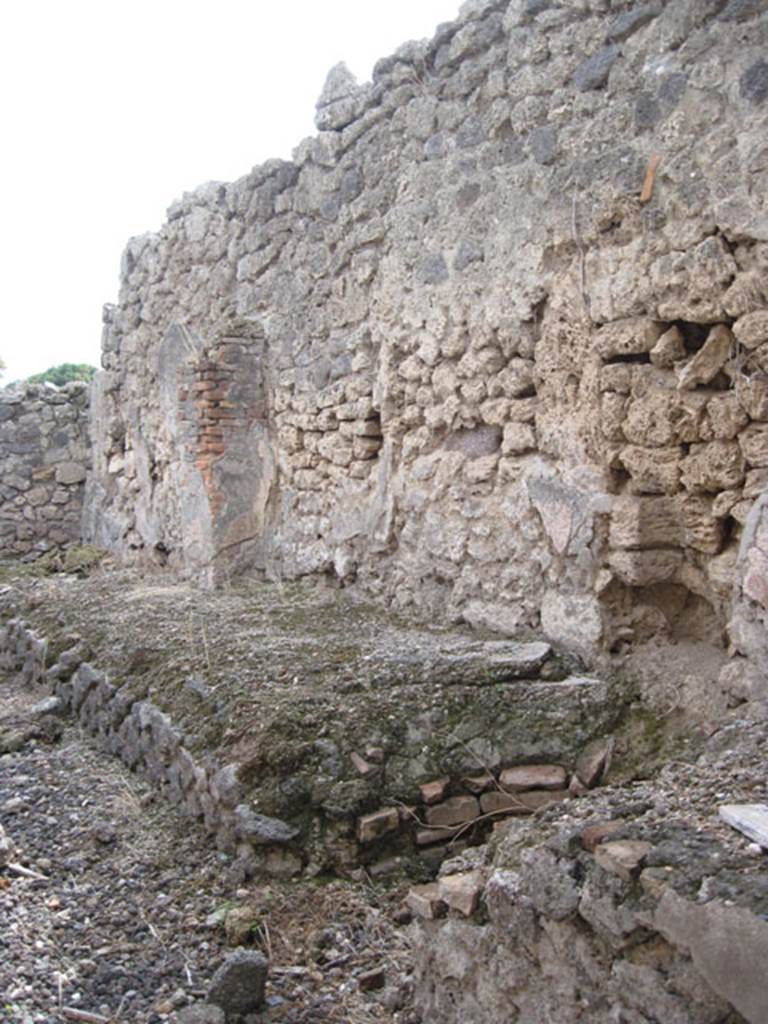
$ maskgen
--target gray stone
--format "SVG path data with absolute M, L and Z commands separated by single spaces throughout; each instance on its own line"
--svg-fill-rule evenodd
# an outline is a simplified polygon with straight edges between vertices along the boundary
M 761 58 L 748 67 L 743 73 L 739 80 L 740 95 L 754 105 L 762 104 L 768 96 L 768 61 Z
M 578 66 L 574 72 L 572 78 L 573 85 L 580 91 L 588 91 L 602 88 L 606 84 L 611 69 L 621 54 L 621 48 L 615 44 L 603 48 Z
M 261 953 L 253 951 L 238 950 L 227 956 L 214 975 L 209 988 L 207 1000 L 223 1010 L 226 1015 L 245 1014 L 257 1011 L 264 1004 L 264 993 L 268 970 L 268 961 Z
M 185 1007 L 178 1011 L 176 1015 L 176 1024 L 226 1024 L 226 1017 L 223 1009 L 211 1003 L 196 1003 Z
M 254 845 L 282 845 L 290 842 L 298 836 L 299 829 L 289 825 L 281 820 L 256 813 L 253 809 L 243 803 L 234 808 L 235 820 L 235 829 L 238 836 Z
M 633 8 L 616 16 L 609 25 L 606 34 L 606 43 L 620 43 L 627 39 L 635 32 L 658 16 L 662 9 L 661 4 L 657 3 L 653 3 Z

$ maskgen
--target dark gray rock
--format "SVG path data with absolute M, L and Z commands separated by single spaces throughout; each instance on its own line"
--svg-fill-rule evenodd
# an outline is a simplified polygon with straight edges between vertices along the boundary
M 742 75 L 739 80 L 740 94 L 743 98 L 754 104 L 761 104 L 768 96 L 768 61 L 761 59 L 751 65 Z
M 606 83 L 612 67 L 621 54 L 621 48 L 615 44 L 603 48 L 577 67 L 572 76 L 572 84 L 580 91 L 588 91 L 602 88 Z
M 268 961 L 261 953 L 254 951 L 238 950 L 227 957 L 212 979 L 208 994 L 208 1000 L 223 1010 L 226 1015 L 245 1014 L 257 1010 L 263 1005 L 265 987 L 268 971 Z
M 609 25 L 606 34 L 606 43 L 616 43 L 624 41 L 635 32 L 658 16 L 661 11 L 661 4 L 654 3 L 632 9 L 617 15 Z
M 298 835 L 299 830 L 278 819 L 256 813 L 251 808 L 244 804 L 240 804 L 235 809 L 235 829 L 238 836 L 255 845 L 280 845 L 288 843 Z
M 176 1018 L 176 1024 L 225 1024 L 226 1020 L 224 1010 L 220 1007 L 211 1003 L 198 1003 L 185 1007 L 178 1012 Z

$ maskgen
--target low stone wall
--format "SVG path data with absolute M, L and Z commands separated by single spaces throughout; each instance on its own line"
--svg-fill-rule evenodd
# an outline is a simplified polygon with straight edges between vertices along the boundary
M 247 764 L 221 764 L 212 750 L 193 753 L 173 717 L 139 691 L 129 673 L 121 680 L 100 670 L 89 660 L 85 644 L 74 636 L 58 653 L 25 621 L 12 617 L 0 633 L 0 668 L 20 672 L 26 685 L 45 684 L 104 749 L 149 778 L 161 795 L 201 822 L 220 848 L 233 856 L 240 874 L 292 875 L 330 869 L 347 872 L 362 866 L 373 878 L 402 871 L 423 878 L 432 876 L 446 857 L 452 857 L 486 837 L 498 820 L 530 816 L 546 807 L 581 796 L 598 783 L 610 761 L 613 739 L 593 739 L 617 721 L 601 680 L 573 676 L 555 683 L 524 679 L 515 681 L 520 707 L 516 709 L 530 736 L 525 748 L 501 760 L 483 769 L 469 746 L 453 761 L 444 760 L 451 773 L 419 785 L 405 779 L 399 765 L 420 750 L 424 741 L 409 707 L 402 710 L 403 723 L 415 734 L 395 750 L 370 747 L 359 753 L 319 739 L 304 745 L 322 757 L 319 769 L 312 758 L 283 767 L 278 777 L 265 765 L 256 779 Z M 516 645 L 519 673 L 536 677 L 552 653 L 548 644 Z M 540 693 L 540 707 L 531 707 L 530 689 L 556 687 L 555 705 Z M 565 735 L 557 737 L 552 714 L 570 725 Z M 313 794 L 308 802 L 294 800 L 296 790 Z
M 84 486 L 89 458 L 88 427 L 88 388 L 84 382 L 72 382 L 59 390 L 45 385 L 24 385 L 0 391 L 0 552 L 4 555 L 20 556 L 44 552 L 55 546 L 79 540 Z

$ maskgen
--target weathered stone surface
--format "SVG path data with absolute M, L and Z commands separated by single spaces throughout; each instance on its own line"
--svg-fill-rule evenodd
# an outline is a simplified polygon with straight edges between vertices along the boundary
M 559 790 L 564 788 L 567 780 L 566 770 L 562 766 L 543 764 L 511 767 L 501 771 L 499 782 L 504 789 L 514 792 L 535 789 Z
M 397 808 L 385 808 L 359 818 L 357 822 L 357 836 L 359 841 L 363 843 L 369 843 L 399 828 L 400 818 Z
M 54 547 L 80 540 L 83 489 L 89 458 L 87 391 L 85 383 L 73 382 L 60 389 L 36 384 L 17 384 L 0 392 L 0 546 L 5 556 L 40 556 Z
M 567 799 L 570 795 L 567 789 L 543 790 L 512 792 L 503 792 L 496 790 L 484 793 L 480 796 L 480 804 L 483 814 L 528 815 L 549 805 Z
M 428 825 L 436 827 L 460 825 L 474 820 L 480 813 L 479 803 L 474 796 L 456 796 L 427 808 L 425 817 Z
M 298 835 L 298 829 L 278 819 L 256 813 L 247 805 L 241 804 L 234 808 L 235 829 L 239 837 L 255 845 L 279 845 L 288 843 Z
M 451 909 L 455 910 L 467 917 L 471 916 L 478 907 L 485 883 L 484 874 L 478 870 L 441 877 L 437 884 L 439 898 Z
M 268 961 L 261 953 L 254 951 L 239 950 L 227 956 L 214 975 L 208 991 L 208 1001 L 221 1008 L 226 1015 L 251 1013 L 258 1010 L 264 1003 L 264 993 L 268 971 Z
M 710 383 L 720 371 L 732 354 L 734 346 L 734 338 L 731 332 L 725 325 L 719 324 L 710 331 L 703 346 L 678 373 L 678 389 L 692 389 L 699 385 L 704 385 Z
M 739 344 L 750 350 L 768 342 L 768 310 L 756 310 L 739 318 L 733 325 L 733 332 Z
M 588 744 L 578 756 L 575 766 L 575 773 L 583 784 L 589 788 L 593 788 L 609 770 L 615 747 L 615 741 L 613 737 L 603 737 L 595 740 Z
M 177 1014 L 177 1024 L 226 1024 L 226 1019 L 224 1010 L 212 1003 L 197 1003 L 181 1008 Z
M 446 909 L 446 905 L 440 894 L 437 882 L 414 887 L 409 890 L 405 900 L 407 905 L 415 914 L 424 919 L 431 920 L 444 916 Z
M 661 549 L 661 550 L 646 549 L 634 551 L 614 551 L 609 555 L 608 564 L 616 577 L 629 586 L 643 587 L 674 579 L 682 565 L 683 559 L 682 551 Z
M 105 311 L 104 373 L 93 387 L 94 465 L 87 486 L 85 536 L 135 563 L 162 563 L 209 583 L 250 571 L 291 579 L 318 572 L 365 591 L 395 608 L 517 636 L 530 628 L 588 655 L 614 643 L 618 619 L 604 526 L 615 495 L 709 496 L 740 489 L 739 447 L 748 466 L 764 465 L 755 441 L 739 443 L 765 412 L 756 387 L 746 404 L 733 400 L 740 382 L 765 371 L 764 194 L 754 184 L 764 169 L 764 22 L 727 4 L 558 5 L 521 3 L 470 5 L 430 43 L 411 47 L 379 64 L 374 84 L 360 86 L 342 65 L 332 70 L 316 108 L 320 136 L 301 142 L 293 161 L 271 161 L 233 184 L 203 187 L 175 204 L 160 232 L 130 241 L 124 260 L 120 304 Z M 750 514 L 743 498 L 708 526 L 700 507 L 669 506 L 678 527 L 671 542 L 616 546 L 683 550 L 685 574 L 673 583 L 709 606 L 721 630 L 728 616 L 724 574 L 707 564 Z M 28 509 L 50 509 L 50 482 L 25 475 L 11 473 Z M 659 579 L 630 565 L 620 556 L 624 580 Z M 653 631 L 646 603 L 624 612 Z M 446 669 L 466 678 L 474 671 L 469 660 Z M 48 466 L 78 460 L 63 451 Z M 15 521 L 16 541 L 31 527 Z M 624 593 L 629 605 L 651 597 Z M 22 425 L 31 438 L 40 423 Z
M 702 904 L 693 903 L 666 889 L 662 895 L 654 917 L 655 927 L 669 940 L 688 949 L 698 970 L 712 989 L 724 997 L 752 1024 L 758 1024 L 768 1018 L 768 992 L 764 983 L 764 966 L 768 952 L 768 924 L 741 908 L 725 906 L 718 900 Z
M 764 804 L 729 804 L 720 806 L 718 810 L 719 817 L 727 823 L 742 832 L 755 842 L 768 850 L 768 807 Z
M 624 821 L 611 821 L 588 826 L 579 835 L 579 839 L 582 846 L 587 852 L 593 853 L 597 846 L 604 842 L 614 833 L 624 825 Z
M 604 870 L 616 875 L 625 881 L 629 881 L 637 874 L 645 859 L 652 847 L 650 843 L 638 840 L 616 840 L 605 841 L 597 845 L 594 851 L 595 860 Z
M 450 784 L 450 779 L 444 778 L 419 785 L 419 792 L 424 803 L 430 805 L 435 804 L 444 799 Z

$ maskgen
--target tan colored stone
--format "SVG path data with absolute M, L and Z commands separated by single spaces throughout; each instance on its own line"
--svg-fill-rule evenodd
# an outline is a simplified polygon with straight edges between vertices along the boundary
M 426 820 L 428 825 L 432 827 L 440 827 L 461 825 L 472 821 L 479 816 L 480 811 L 478 801 L 474 796 L 464 795 L 450 798 L 443 802 L 429 807 L 426 812 Z
M 636 494 L 672 494 L 679 490 L 682 449 L 678 446 L 651 449 L 638 446 L 628 446 L 619 453 L 620 462 L 630 475 L 630 492 Z
M 387 833 L 399 830 L 400 818 L 397 808 L 384 808 L 378 811 L 359 817 L 357 821 L 357 838 L 362 843 L 368 843 L 380 838 Z
M 751 467 L 768 467 L 768 424 L 752 424 L 739 436 L 739 443 L 747 464 Z
M 520 791 L 534 789 L 559 790 L 566 786 L 567 776 L 566 769 L 559 765 L 545 764 L 535 764 L 531 765 L 515 766 L 503 770 L 500 775 L 501 786 L 508 791 Z
M 768 467 L 749 469 L 745 479 L 743 490 L 744 497 L 753 499 L 759 496 L 768 485 Z
M 631 443 L 652 447 L 658 447 L 682 443 L 693 443 L 701 440 L 704 414 L 709 397 L 706 393 L 689 393 L 658 389 L 649 389 L 642 393 L 634 392 L 629 402 L 623 428 L 625 438 Z
M 654 497 L 635 497 L 623 495 L 614 499 L 611 516 L 609 540 L 612 548 L 635 549 L 674 547 L 690 547 L 708 554 L 717 554 L 722 546 L 723 530 L 722 522 L 712 514 L 711 498 L 696 496 Z
M 446 778 L 425 783 L 419 786 L 420 795 L 423 802 L 429 805 L 437 803 L 444 799 L 451 781 Z
M 610 364 L 602 367 L 600 373 L 600 388 L 601 392 L 615 392 L 622 395 L 626 395 L 630 392 L 632 379 L 630 366 L 623 364 Z
M 762 374 L 744 378 L 738 379 L 735 388 L 735 394 L 740 405 L 745 412 L 752 420 L 763 421 L 768 421 L 768 377 Z
M 629 881 L 637 874 L 652 846 L 649 842 L 638 840 L 618 840 L 603 843 L 597 846 L 594 852 L 595 861 L 606 871 L 619 877 L 625 881 Z
M 623 820 L 618 819 L 612 821 L 604 822 L 588 826 L 579 833 L 579 838 L 582 848 L 591 853 L 602 843 L 613 834 L 626 825 Z
M 410 889 L 405 899 L 407 906 L 419 917 L 429 920 L 433 920 L 443 916 L 447 908 L 445 903 L 441 897 L 436 883 L 416 886 Z
M 510 422 L 530 423 L 534 421 L 538 406 L 538 400 L 535 396 L 525 398 L 516 398 L 509 400 L 508 407 L 508 418 Z
M 687 354 L 683 336 L 678 327 L 674 326 L 661 335 L 650 352 L 651 362 L 660 369 L 672 369 L 674 364 L 685 359 Z
M 714 379 L 728 360 L 734 348 L 734 338 L 729 328 L 722 324 L 717 324 L 710 330 L 705 343 L 702 347 L 679 372 L 678 379 L 678 388 L 682 390 L 694 388 L 699 385 L 706 385 Z
M 522 454 L 536 449 L 536 436 L 534 428 L 528 423 L 513 422 L 505 425 L 502 446 L 502 453 L 506 455 L 513 455 Z
M 608 440 L 620 442 L 625 440 L 623 428 L 627 404 L 626 396 L 613 392 L 606 392 L 601 396 L 600 413 L 600 423 L 603 436 Z
M 469 871 L 441 877 L 437 883 L 439 896 L 448 907 L 457 911 L 467 917 L 471 916 L 478 907 L 485 884 L 484 875 L 479 871 Z
M 740 317 L 733 325 L 733 332 L 739 344 L 748 349 L 754 349 L 768 341 L 768 310 L 757 310 Z
M 622 550 L 611 552 L 608 558 L 608 563 L 615 576 L 628 586 L 647 586 L 674 579 L 683 561 L 682 551 L 665 549 L 646 549 L 642 550 Z
M 739 490 L 728 490 L 720 493 L 714 500 L 712 506 L 712 513 L 719 518 L 723 518 L 729 515 L 731 510 L 742 498 L 742 492 Z
M 714 441 L 692 445 L 689 454 L 682 460 L 681 483 L 691 493 L 713 493 L 738 487 L 743 481 L 745 469 L 743 455 L 738 443 L 734 441 Z
M 623 319 L 607 324 L 594 333 L 594 350 L 605 360 L 618 356 L 647 353 L 653 349 L 663 331 L 661 324 L 643 317 Z
M 574 770 L 575 774 L 588 788 L 592 788 L 598 784 L 609 769 L 612 759 L 615 746 L 615 739 L 611 736 L 596 739 L 587 744 L 577 757 Z
M 726 394 L 713 397 L 707 405 L 707 418 L 711 427 L 712 437 L 719 440 L 733 440 L 747 424 L 749 419 L 747 413 L 742 406 L 736 392 L 732 391 Z

